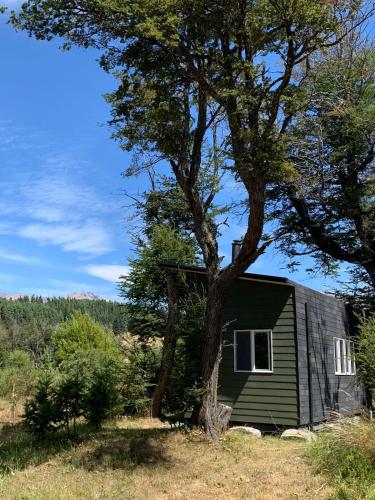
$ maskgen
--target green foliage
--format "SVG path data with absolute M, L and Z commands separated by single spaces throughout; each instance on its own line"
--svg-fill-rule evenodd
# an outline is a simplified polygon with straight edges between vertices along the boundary
M 65 322 L 61 324 L 58 330 L 52 335 L 52 342 L 56 350 L 55 354 L 57 361 L 62 361 L 66 359 L 71 355 L 78 351 L 100 350 L 104 352 L 112 353 L 113 355 L 120 353 L 119 348 L 113 333 L 104 328 L 87 314 L 80 311 L 75 311 Z
M 75 434 L 76 424 L 76 420 L 83 415 L 84 409 L 83 401 L 84 401 L 86 386 L 84 376 L 77 366 L 75 371 L 71 371 L 67 374 L 63 374 L 53 393 L 53 404 L 57 410 L 55 415 L 56 423 L 62 422 L 62 423 L 69 431 L 69 424 L 72 419 L 73 421 L 73 431 Z
M 126 352 L 126 356 L 127 360 L 125 364 L 122 388 L 122 395 L 124 402 L 124 413 L 128 415 L 145 416 L 149 415 L 151 397 L 156 382 L 161 359 L 161 350 L 159 347 L 137 342 L 130 345 Z
M 375 228 L 375 185 L 373 181 L 375 134 L 375 48 L 373 43 L 362 41 L 359 33 L 353 33 L 349 39 L 344 39 L 339 47 L 334 47 L 323 57 L 315 58 L 304 84 L 308 105 L 303 113 L 299 113 L 290 132 L 289 161 L 294 165 L 297 175 L 287 186 L 276 186 L 276 199 L 277 209 L 271 216 L 281 219 L 280 248 L 293 258 L 293 264 L 299 264 L 298 256 L 306 253 L 313 256 L 326 271 L 337 272 L 337 260 L 361 266 L 371 279 L 369 286 L 372 291 L 370 300 L 374 302 L 375 264 L 374 254 Z M 354 271 L 352 288 L 357 292 L 359 273 Z M 283 192 L 286 196 L 280 204 Z M 364 290 L 367 295 L 367 285 Z
M 202 348 L 203 326 L 206 307 L 206 298 L 204 290 L 196 286 L 192 285 L 181 305 L 181 315 L 180 320 L 177 326 L 178 334 L 174 367 L 172 374 L 170 383 L 167 389 L 164 405 L 165 413 L 176 413 L 193 408 L 200 400 L 202 396 L 202 390 L 200 381 L 201 371 L 201 360 L 200 353 Z
M 116 334 L 126 331 L 127 327 L 125 309 L 122 304 L 100 300 L 84 300 L 55 298 L 44 300 L 35 297 L 12 301 L 0 298 L 0 364 L 2 357 L 2 352 L 6 353 L 18 348 L 31 353 L 34 362 L 38 364 L 45 349 L 50 347 L 52 334 L 60 324 L 70 317 L 73 311 L 79 310 L 86 313 L 103 326 L 112 330 Z
M 137 248 L 137 257 L 130 260 L 131 271 L 122 281 L 120 287 L 122 296 L 127 300 L 127 313 L 129 320 L 129 327 L 132 332 L 143 339 L 159 337 L 163 337 L 166 320 L 167 308 L 166 271 L 160 267 L 160 262 L 176 262 L 188 264 L 196 263 L 195 246 L 191 237 L 185 236 L 179 231 L 167 225 L 154 225 L 150 237 L 147 242 L 139 244 Z
M 367 319 L 361 318 L 359 330 L 360 334 L 358 339 L 356 356 L 357 366 L 357 376 L 360 381 L 374 393 L 375 389 L 375 312 Z
M 320 434 L 318 440 L 309 450 L 311 459 L 318 472 L 326 474 L 338 489 L 332 497 L 333 500 L 346 499 L 365 499 L 372 498 L 375 491 L 374 446 L 375 429 L 372 422 L 363 422 L 355 425 L 349 422 L 340 425 L 335 429 Z
M 101 366 L 94 369 L 88 390 L 84 399 L 84 414 L 88 422 L 99 428 L 105 420 L 119 414 L 123 411 L 123 404 L 119 390 L 119 386 L 123 375 L 119 364 L 116 360 L 108 358 L 106 363 Z
M 352 306 L 357 311 L 364 311 L 375 312 L 375 291 L 369 275 L 361 266 L 355 266 L 349 270 L 350 280 L 346 279 L 345 282 L 339 281 L 340 287 L 339 289 L 335 290 L 336 295 L 340 297 Z
M 25 423 L 29 430 L 41 438 L 44 437 L 47 432 L 51 432 L 57 430 L 59 417 L 59 410 L 56 406 L 53 396 L 53 380 L 51 374 L 47 372 L 42 374 L 39 380 L 34 398 L 25 404 L 24 419 Z
M 25 404 L 25 423 L 31 431 L 40 436 L 63 427 L 69 432 L 71 421 L 73 424 L 73 433 L 76 433 L 76 420 L 83 416 L 91 423 L 99 427 L 105 419 L 110 418 L 122 411 L 121 385 L 123 378 L 123 365 L 117 353 L 107 352 L 96 350 L 77 351 L 61 362 L 57 369 L 46 368 L 41 370 L 36 392 L 34 397 Z
M 140 158 L 152 165 L 156 164 L 153 154 L 169 161 L 181 188 L 188 183 L 186 190 L 198 197 L 201 205 L 199 219 L 212 220 L 212 201 L 218 189 L 218 168 L 212 160 L 207 133 L 214 126 L 209 113 L 202 113 L 203 138 L 200 143 L 201 130 L 195 134 L 198 101 L 208 103 L 213 114 L 217 114 L 225 136 L 221 146 L 216 145 L 221 157 L 235 159 L 225 168 L 248 189 L 250 180 L 259 175 L 266 180 L 281 179 L 285 172 L 290 176 L 291 164 L 285 161 L 286 143 L 284 139 L 282 121 L 287 125 L 305 99 L 300 91 L 301 75 L 295 69 L 312 53 L 333 40 L 341 24 L 359 8 L 360 2 L 352 2 L 351 9 L 327 2 L 296 0 L 289 2 L 271 2 L 267 0 L 239 3 L 195 0 L 187 2 L 172 0 L 79 1 L 66 4 L 60 0 L 31 0 L 22 6 L 21 11 L 12 15 L 11 20 L 16 29 L 23 29 L 38 39 L 64 38 L 67 46 L 98 47 L 102 49 L 101 66 L 107 71 L 112 71 L 119 81 L 118 89 L 106 97 L 113 109 L 114 135 L 126 149 L 138 149 Z M 199 193 L 199 179 L 207 163 L 215 185 L 207 197 Z M 218 227 L 214 224 L 213 235 L 217 234 Z M 190 162 L 190 152 L 193 166 L 189 174 Z M 276 66 L 269 61 L 281 61 Z
M 15 405 L 20 400 L 30 395 L 35 387 L 36 379 L 36 370 L 33 366 L 31 356 L 26 352 L 19 350 L 14 350 L 7 354 L 5 358 L 3 367 L 0 371 L 0 396 L 9 400 Z

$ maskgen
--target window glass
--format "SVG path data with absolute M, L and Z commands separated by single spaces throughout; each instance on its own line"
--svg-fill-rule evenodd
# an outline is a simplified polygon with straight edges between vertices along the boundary
M 270 361 L 269 336 L 269 332 L 254 332 L 254 352 L 255 370 L 270 370 Z
M 340 342 L 341 354 L 341 368 L 340 372 L 343 374 L 347 373 L 346 372 L 346 357 L 345 340 L 341 340 Z
M 352 369 L 351 352 L 351 342 L 347 342 L 346 345 L 346 372 L 347 374 L 351 374 L 352 373 Z
M 352 342 L 350 342 L 351 348 L 351 372 L 354 376 L 356 373 L 355 354 L 354 343 Z
M 236 371 L 251 371 L 251 360 L 250 337 L 250 331 L 237 331 L 235 336 L 236 338 Z
M 335 375 L 356 375 L 355 356 L 354 342 L 345 339 L 340 339 L 334 338 Z
M 335 371 L 336 373 L 340 373 L 341 369 L 340 347 L 340 341 L 339 339 L 335 339 Z

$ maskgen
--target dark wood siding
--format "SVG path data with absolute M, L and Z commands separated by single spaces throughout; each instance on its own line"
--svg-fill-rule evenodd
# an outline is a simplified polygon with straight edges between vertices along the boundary
M 341 338 L 348 338 L 353 331 L 349 322 L 350 317 L 345 303 L 329 296 L 298 285 L 295 289 L 299 379 L 299 391 L 301 424 L 307 424 L 309 420 L 309 394 L 305 304 L 308 303 L 308 312 L 307 325 L 309 332 L 311 381 L 312 393 L 311 397 L 312 403 L 312 421 L 317 422 L 324 420 L 329 414 L 330 410 L 352 413 L 357 413 L 364 405 L 364 389 L 357 384 L 354 376 L 335 375 L 334 360 L 334 337 Z
M 294 314 L 293 291 L 292 286 L 240 280 L 232 288 L 225 309 L 224 320 L 225 326 L 224 337 L 223 356 L 220 368 L 219 388 L 218 399 L 222 402 L 233 407 L 232 421 L 259 424 L 298 425 L 298 405 Z M 273 333 L 273 373 L 234 373 L 233 331 L 237 329 L 271 329 Z

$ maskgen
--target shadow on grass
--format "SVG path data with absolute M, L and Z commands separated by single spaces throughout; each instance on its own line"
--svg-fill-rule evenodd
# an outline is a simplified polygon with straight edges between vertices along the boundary
M 55 457 L 62 454 L 62 459 L 74 467 L 81 467 L 89 471 L 112 469 L 126 469 L 130 471 L 140 466 L 154 466 L 158 464 L 168 467 L 172 465 L 167 456 L 165 444 L 167 434 L 171 432 L 167 429 L 127 429 L 105 428 L 97 432 L 85 425 L 78 426 L 77 435 L 74 437 L 64 432 L 58 432 L 42 440 L 38 440 L 25 430 L 21 423 L 14 426 L 5 426 L 0 431 L 0 475 L 8 474 L 18 470 L 22 470 L 30 466 L 37 466 L 50 461 Z
M 172 464 L 168 457 L 166 447 L 166 435 L 171 431 L 163 429 L 118 429 L 106 433 L 100 436 L 100 442 L 93 448 L 84 453 L 72 458 L 72 464 L 76 466 L 80 466 L 90 471 L 96 470 L 117 469 L 124 469 L 131 470 L 141 466 L 146 467 L 152 467 L 156 465 L 162 465 L 169 468 Z

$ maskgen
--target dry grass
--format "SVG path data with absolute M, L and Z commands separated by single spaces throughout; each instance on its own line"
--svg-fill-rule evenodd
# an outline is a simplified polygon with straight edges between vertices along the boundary
M 167 425 L 148 419 L 137 420 L 123 419 L 97 433 L 90 434 L 85 427 L 81 429 L 79 441 L 75 442 L 60 438 L 48 443 L 37 444 L 19 428 L 3 428 L 0 437 L 0 498 L 4 500 L 26 500 L 115 499 L 242 499 L 266 500 L 283 499 L 313 499 L 328 498 L 331 490 L 320 477 L 314 475 L 304 456 L 304 444 L 269 437 L 259 440 L 250 436 L 228 435 L 217 444 L 208 443 L 199 432 L 171 432 Z

